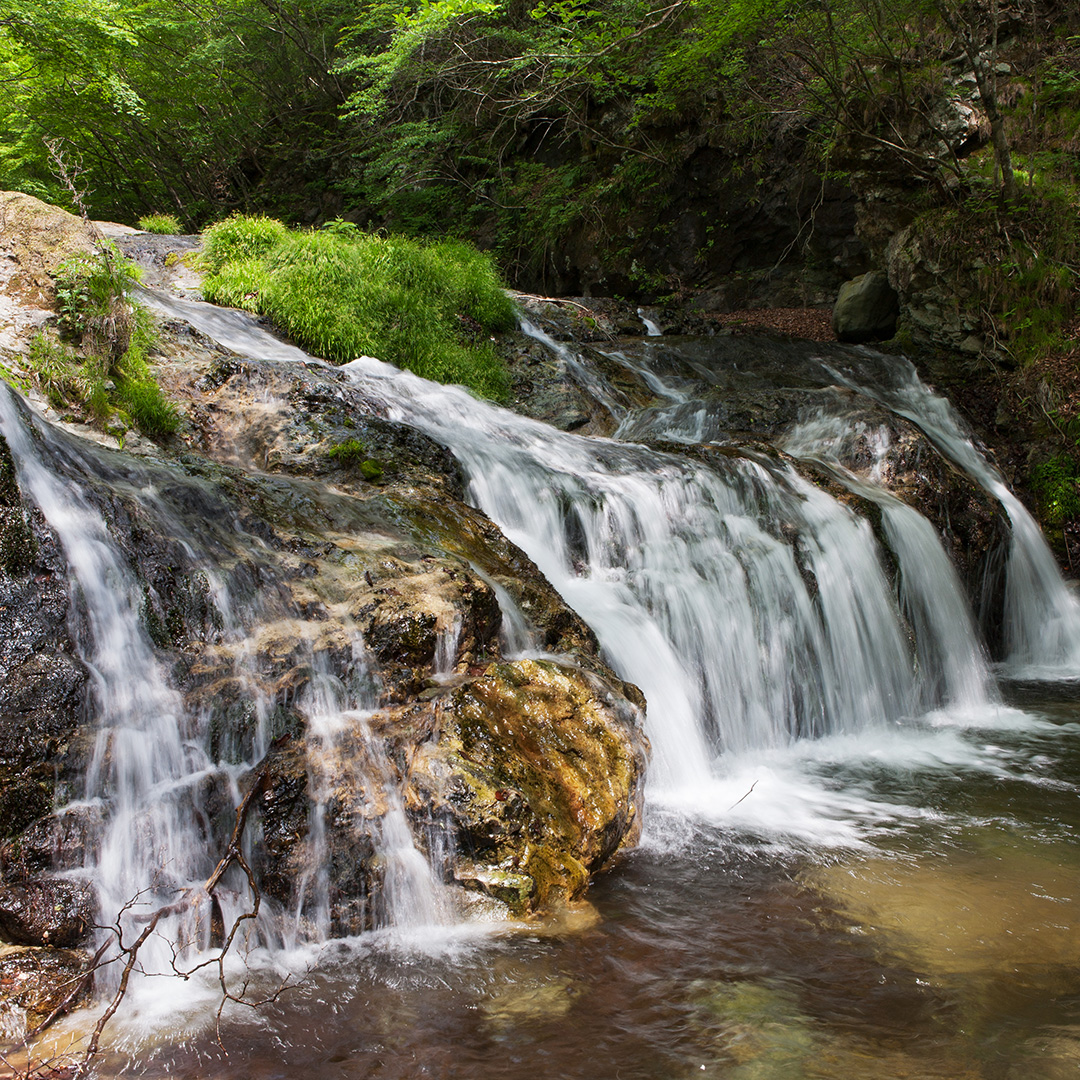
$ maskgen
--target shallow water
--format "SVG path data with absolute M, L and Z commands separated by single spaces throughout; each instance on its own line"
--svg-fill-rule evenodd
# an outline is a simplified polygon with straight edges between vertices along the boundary
M 456 928 L 425 940 L 372 936 L 277 960 L 256 981 L 267 989 L 282 972 L 314 965 L 297 986 L 259 1012 L 226 1014 L 219 1048 L 212 1026 L 213 987 L 193 988 L 187 1008 L 171 988 L 168 1003 L 147 998 L 119 1025 L 105 1070 L 184 1078 L 373 1077 L 578 1078 L 666 1078 L 1065 1077 L 1080 1068 L 1080 707 L 1067 685 L 1053 701 L 1016 690 L 1021 706 L 988 711 L 982 718 L 932 717 L 925 723 L 859 737 L 829 739 L 736 761 L 694 813 L 653 810 L 643 846 L 597 879 L 590 906 L 548 926 Z M 719 803 L 742 788 L 737 807 Z

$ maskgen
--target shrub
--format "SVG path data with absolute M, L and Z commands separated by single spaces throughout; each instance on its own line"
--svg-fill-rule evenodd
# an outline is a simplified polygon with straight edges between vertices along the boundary
M 181 418 L 175 406 L 166 400 L 147 363 L 147 354 L 155 340 L 151 316 L 128 295 L 139 270 L 113 250 L 105 247 L 95 255 L 82 254 L 65 261 L 57 271 L 56 286 L 60 333 L 79 342 L 79 350 L 39 333 L 31 344 L 29 359 L 35 380 L 56 409 L 77 408 L 90 420 L 106 427 L 115 418 L 147 435 L 158 438 L 178 430 Z
M 425 244 L 399 236 L 377 236 L 360 232 L 348 222 L 333 222 L 319 231 L 288 234 L 276 221 L 277 230 L 267 228 L 267 219 L 232 218 L 208 230 L 206 262 L 212 269 L 203 283 L 206 298 L 266 314 L 302 347 L 336 364 L 368 353 L 436 381 L 464 384 L 480 395 L 498 400 L 506 396 L 509 378 L 490 340 L 490 332 L 513 327 L 517 317 L 490 257 L 460 240 Z
M 84 348 L 108 358 L 118 358 L 126 352 L 134 338 L 148 331 L 149 323 L 144 311 L 131 301 L 129 295 L 132 285 L 139 280 L 140 270 L 114 249 L 104 248 L 96 254 L 79 253 L 64 261 L 59 267 L 55 276 L 57 304 L 61 332 L 80 341 Z
M 183 234 L 184 229 L 181 223 L 175 216 L 166 214 L 149 214 L 138 219 L 138 229 L 156 234 L 171 235 Z

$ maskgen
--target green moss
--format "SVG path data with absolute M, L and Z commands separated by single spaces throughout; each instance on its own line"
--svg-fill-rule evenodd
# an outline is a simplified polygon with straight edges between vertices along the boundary
M 327 453 L 328 458 L 340 465 L 349 469 L 357 470 L 368 481 L 376 483 L 382 479 L 384 472 L 383 465 L 377 461 L 368 457 L 367 447 L 360 439 L 350 438 L 331 448 Z
M 1031 471 L 1031 488 L 1036 498 L 1043 521 L 1052 528 L 1058 528 L 1080 516 L 1080 483 L 1075 460 L 1068 454 L 1059 454 L 1034 466 Z

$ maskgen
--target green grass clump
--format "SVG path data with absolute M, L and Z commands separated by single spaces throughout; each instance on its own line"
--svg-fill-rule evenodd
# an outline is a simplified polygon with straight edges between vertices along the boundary
M 256 313 L 260 311 L 261 298 L 269 282 L 269 272 L 264 259 L 252 257 L 225 263 L 218 271 L 205 276 L 202 287 L 204 298 L 210 302 Z
M 216 274 L 227 264 L 247 259 L 262 257 L 288 238 L 288 231 L 281 222 L 264 216 L 241 216 L 237 215 L 215 224 L 206 229 L 203 234 L 203 262 L 211 274 Z
M 489 334 L 515 325 L 516 315 L 490 257 L 460 240 L 425 244 L 399 236 L 374 236 L 352 228 L 338 227 L 315 232 L 292 233 L 256 252 L 236 243 L 229 257 L 219 242 L 205 260 L 212 269 L 203 283 L 206 298 L 266 314 L 302 347 L 334 363 L 345 363 L 361 355 L 372 355 L 438 382 L 464 384 L 484 398 L 505 399 L 509 377 L 495 350 Z M 247 219 L 234 218 L 212 229 L 228 226 L 237 234 L 246 234 L 240 223 Z
M 166 235 L 176 235 L 184 233 L 184 229 L 180 221 L 174 215 L 164 214 L 148 214 L 138 219 L 138 226 L 141 230 L 152 233 Z
M 61 341 L 39 333 L 30 345 L 29 364 L 34 380 L 56 409 L 72 411 L 120 436 L 132 426 L 150 437 L 161 437 L 177 431 L 181 418 L 175 406 L 166 400 L 150 369 L 146 356 L 157 340 L 152 320 L 146 309 L 132 300 L 129 290 L 138 278 L 138 269 L 112 249 L 104 247 L 95 255 L 80 254 L 60 265 L 55 278 Z

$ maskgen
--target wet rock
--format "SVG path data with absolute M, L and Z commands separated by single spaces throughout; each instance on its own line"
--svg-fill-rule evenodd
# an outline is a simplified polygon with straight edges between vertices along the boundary
M 580 896 L 590 877 L 624 844 L 632 844 L 640 827 L 640 804 L 647 743 L 638 725 L 638 711 L 617 691 L 584 674 L 547 661 L 516 661 L 492 666 L 433 705 L 439 736 L 421 746 L 413 761 L 407 793 L 411 806 L 433 801 L 437 812 L 446 816 L 456 840 L 455 879 L 467 887 L 485 891 L 520 913 Z
M 0 1037 L 17 1040 L 44 1020 L 76 991 L 70 1007 L 77 1007 L 90 999 L 89 981 L 80 988 L 79 984 L 88 959 L 82 952 L 68 949 L 6 948 L 0 946 Z
M 85 804 L 59 810 L 39 818 L 15 837 L 0 847 L 0 880 L 7 882 L 26 881 L 48 870 L 75 870 L 84 866 L 93 852 L 96 838 L 100 836 L 103 819 L 102 806 Z
M 0 886 L 0 935 L 12 944 L 66 947 L 81 944 L 93 924 L 94 908 L 93 887 L 88 881 L 63 878 L 44 877 L 22 884 Z
M 72 620 L 65 556 L 39 511 L 23 503 L 7 444 L 0 437 L 0 530 L 4 557 L 0 561 L 0 841 L 16 836 L 35 818 L 50 811 L 58 776 L 70 776 L 74 763 L 65 756 L 70 739 L 84 721 L 88 675 L 71 638 Z
M 871 271 L 842 284 L 832 314 L 832 329 L 840 341 L 856 344 L 887 339 L 893 336 L 899 312 L 898 297 L 885 274 L 880 271 Z
M 387 901 L 383 886 L 388 860 L 377 851 L 384 819 L 402 789 L 405 809 L 429 855 L 448 882 L 495 898 L 521 914 L 580 896 L 590 877 L 622 846 L 634 843 L 640 827 L 640 807 L 647 743 L 638 725 L 639 713 L 618 684 L 606 685 L 588 673 L 545 661 L 517 661 L 486 666 L 480 676 L 461 676 L 429 697 L 366 717 L 343 718 L 334 734 L 284 740 L 266 758 L 267 782 L 258 804 L 263 833 L 256 860 L 264 894 L 286 911 L 300 906 L 303 918 L 317 918 L 319 888 L 325 889 L 326 914 L 334 933 L 355 933 L 385 922 Z

